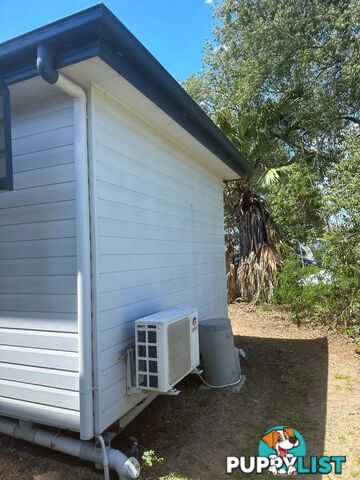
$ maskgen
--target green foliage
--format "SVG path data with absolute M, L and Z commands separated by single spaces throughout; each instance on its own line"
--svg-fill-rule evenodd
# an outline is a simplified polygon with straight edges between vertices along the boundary
M 334 375 L 335 380 L 336 379 L 345 380 L 349 380 L 351 377 L 349 375 L 345 374 L 338 373 Z
M 283 269 L 278 275 L 278 286 L 275 292 L 277 302 L 289 304 L 297 316 L 305 314 L 333 326 L 341 326 L 355 336 L 360 328 L 359 272 L 360 268 L 360 147 L 359 131 L 360 117 L 360 3 L 356 0 L 315 0 L 293 1 L 265 0 L 217 0 L 214 9 L 215 23 L 214 40 L 206 45 L 203 70 L 185 83 L 185 87 L 254 166 L 254 174 L 243 183 L 252 185 L 266 202 L 277 229 L 293 244 L 310 242 L 314 245 L 317 267 L 300 268 L 298 257 L 289 254 Z M 227 227 L 238 233 L 240 250 L 244 241 L 241 230 L 236 225 L 233 206 L 237 202 L 229 185 L 225 197 L 225 217 Z M 328 282 L 314 281 L 321 271 L 325 271 Z M 243 230 L 247 245 L 252 243 L 248 231 Z
M 320 297 L 315 300 L 319 306 L 326 303 L 327 311 L 327 318 L 323 315 L 323 321 L 342 328 L 350 335 L 356 337 L 360 337 L 360 278 L 359 274 L 360 256 L 360 232 L 348 232 L 341 228 L 332 228 L 330 233 L 326 235 L 326 248 L 323 258 L 323 266 L 331 280 L 329 287 L 329 294 L 325 297 Z
M 288 155 L 286 149 L 272 133 L 268 127 L 272 122 L 276 122 L 282 114 L 274 111 L 267 111 L 262 117 L 257 110 L 244 110 L 240 112 L 236 112 L 224 107 L 214 114 L 214 119 L 221 129 L 229 138 L 241 151 L 256 170 L 252 180 L 258 181 L 259 175 L 264 174 L 268 168 L 286 165 L 288 161 Z M 200 95 L 198 90 L 197 95 Z
M 153 450 L 146 450 L 148 451 L 144 451 L 142 457 L 143 462 L 143 466 L 147 467 L 151 467 L 156 463 L 162 464 L 164 460 L 162 457 L 158 457 Z
M 321 238 L 314 241 L 316 242 L 311 243 L 311 248 L 313 253 L 313 257 L 316 265 L 321 268 L 322 266 L 323 268 L 323 260 L 326 250 L 327 247 L 325 239 Z
M 340 317 L 351 333 L 360 334 L 360 174 L 359 170 L 360 162 L 360 138 L 352 132 L 346 138 L 348 155 L 339 162 L 329 176 L 329 180 L 326 186 L 324 194 L 324 212 L 329 224 L 325 237 L 326 247 L 323 256 L 323 265 L 331 275 L 334 292 L 342 307 Z
M 328 181 L 325 187 L 325 198 L 326 204 L 324 210 L 325 214 L 331 223 L 335 225 L 335 228 L 340 228 L 355 232 L 360 230 L 360 139 L 359 132 L 352 130 L 345 137 L 344 145 L 346 146 L 346 155 L 329 173 Z
M 360 249 L 360 232 L 349 232 L 339 228 L 333 228 L 330 233 L 326 237 L 326 251 L 324 252 L 323 265 L 330 273 L 335 287 L 349 293 L 354 292 L 354 296 L 360 285 L 359 281 Z
M 317 177 L 313 167 L 305 163 L 303 164 L 292 164 L 289 168 L 286 174 L 287 178 L 273 183 L 267 190 L 267 198 L 271 207 L 271 213 L 275 223 L 286 238 L 295 243 L 306 243 L 319 237 L 324 227 L 324 220 L 321 211 L 323 201 L 321 191 L 317 183 Z
M 321 310 L 316 312 L 314 309 L 320 298 L 324 298 L 329 295 L 331 287 L 321 282 L 314 283 L 314 279 L 321 276 L 320 269 L 316 266 L 310 266 L 302 267 L 299 256 L 289 251 L 287 260 L 284 265 L 283 269 L 277 274 L 277 284 L 274 295 L 274 302 L 283 305 L 289 305 L 296 316 L 303 316 L 312 317 L 321 314 Z
M 216 20 L 213 42 L 207 43 L 203 69 L 199 74 L 191 76 L 184 86 L 251 162 L 255 168 L 254 176 L 247 180 L 258 188 L 267 200 L 285 234 L 297 242 L 310 237 L 321 230 L 319 191 L 335 164 L 347 156 L 347 146 L 344 141 L 347 132 L 359 127 L 360 85 L 358 81 L 360 70 L 360 3 L 356 0 L 336 1 L 311 0 L 288 2 L 273 0 L 223 0 L 215 3 L 214 13 Z M 284 220 L 289 216 L 291 224 L 287 229 Z M 288 169 L 293 163 L 302 167 Z M 291 197 L 287 206 L 287 196 L 290 191 Z M 306 177 L 305 181 L 301 177 L 301 171 Z
M 143 452 L 142 458 L 143 462 L 142 467 L 146 467 L 144 468 L 147 469 L 155 466 L 155 464 L 163 464 L 164 462 L 164 458 L 160 457 L 157 456 L 153 450 L 147 450 Z M 172 473 L 171 473 L 164 476 L 156 477 L 160 480 L 187 480 L 187 477 L 179 476 Z M 150 478 L 155 478 L 152 474 Z M 146 478 L 148 478 L 147 475 Z
M 301 266 L 299 257 L 290 252 L 283 268 L 277 275 L 277 284 L 274 294 L 274 302 L 283 305 L 288 305 L 296 318 L 304 317 L 326 325 L 331 328 L 341 329 L 351 336 L 356 337 L 360 336 L 360 292 L 356 277 L 349 277 L 348 273 L 342 276 L 335 268 L 335 275 L 329 270 L 322 269 L 317 266 Z
M 318 193 L 310 197 L 317 200 L 309 206 L 314 209 L 311 218 L 318 214 L 319 220 L 327 224 L 323 238 L 313 246 L 318 267 L 300 268 L 296 257 L 290 256 L 278 278 L 278 286 L 275 292 L 276 302 L 289 304 L 296 315 L 304 315 L 345 331 L 356 338 L 360 335 L 360 170 L 360 138 L 353 129 L 345 137 L 346 155 L 328 171 L 328 176 Z M 296 213 L 299 209 L 294 202 L 294 198 L 301 198 L 300 190 L 308 175 L 299 178 L 293 173 L 286 187 L 280 183 L 271 189 L 269 196 L 278 195 L 272 205 L 280 205 L 282 196 L 286 200 L 281 208 L 273 208 L 273 215 L 276 221 L 290 238 L 297 232 L 303 242 L 319 235 L 320 231 L 311 227 L 311 223 L 301 225 L 299 219 L 307 218 L 303 214 L 297 219 Z M 327 284 L 306 282 L 307 277 L 317 272 L 326 272 Z M 310 192 L 310 185 L 305 185 L 304 190 Z
M 342 136 L 344 129 L 358 123 L 359 100 L 360 44 L 359 30 L 360 4 L 356 0 L 336 1 L 306 0 L 302 2 L 280 2 L 276 0 L 222 0 L 214 11 L 217 22 L 213 32 L 215 40 L 207 45 L 203 71 L 184 85 L 192 93 L 195 82 L 195 97 L 220 124 L 219 112 L 225 110 L 233 129 L 246 118 L 250 120 L 250 128 L 255 146 L 259 149 L 266 144 L 266 158 L 260 158 L 268 167 L 308 158 L 319 163 L 330 162 L 342 149 Z

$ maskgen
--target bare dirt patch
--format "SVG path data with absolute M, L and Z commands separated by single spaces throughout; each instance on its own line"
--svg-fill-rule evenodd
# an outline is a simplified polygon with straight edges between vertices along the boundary
M 258 442 L 264 431 L 275 425 L 288 424 L 299 430 L 305 438 L 309 455 L 347 455 L 347 461 L 343 475 L 306 476 L 306 479 L 360 479 L 360 448 L 358 438 L 360 411 L 360 398 L 359 365 L 354 346 L 347 338 L 309 325 L 297 326 L 289 319 L 288 315 L 273 308 L 264 308 L 243 304 L 229 306 L 236 344 L 246 350 L 247 358 L 241 365 L 248 381 L 239 395 L 229 391 L 215 391 L 199 390 L 199 379 L 192 375 L 180 384 L 182 394 L 177 397 L 160 396 L 128 426 L 126 433 L 138 438 L 143 449 L 155 451 L 157 455 L 164 458 L 164 463 L 143 470 L 143 477 L 149 480 L 162 476 L 170 479 L 208 480 L 225 478 L 225 455 L 256 455 Z M 0 480 L 33 480 L 34 476 L 52 469 L 62 470 L 66 480 L 82 480 L 99 478 L 94 470 L 85 468 L 79 461 L 20 442 L 10 442 L 4 435 L 0 440 Z M 235 473 L 232 478 L 237 479 L 246 477 Z M 263 477 L 247 475 L 248 479 Z

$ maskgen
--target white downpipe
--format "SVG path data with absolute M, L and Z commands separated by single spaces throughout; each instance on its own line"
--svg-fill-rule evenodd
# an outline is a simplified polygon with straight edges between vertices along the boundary
M 140 465 L 136 458 L 128 458 L 121 452 L 106 445 L 102 436 L 97 436 L 100 447 L 90 441 L 94 436 L 93 411 L 92 350 L 91 311 L 91 278 L 90 255 L 90 231 L 87 132 L 87 100 L 84 90 L 78 85 L 56 71 L 52 63 L 53 55 L 50 49 L 43 45 L 39 45 L 37 51 L 37 68 L 40 75 L 46 82 L 53 84 L 60 90 L 73 98 L 74 136 L 74 154 L 76 193 L 77 265 L 77 303 L 78 325 L 79 385 L 80 403 L 80 439 L 73 438 L 41 427 L 36 426 L 29 422 L 18 421 L 0 416 L 0 432 L 19 439 L 27 441 L 99 464 L 103 464 L 105 480 L 109 480 L 109 467 L 116 471 L 120 480 L 127 480 L 139 478 L 140 472 Z
M 0 432 L 14 438 L 26 441 L 67 454 L 78 457 L 84 460 L 100 464 L 104 463 L 104 453 L 103 448 L 96 447 L 93 442 L 80 440 L 75 438 L 65 436 L 61 433 L 34 426 L 32 423 L 20 422 L 14 419 L 4 417 L 0 417 Z M 128 458 L 118 450 L 107 447 L 106 454 L 110 468 L 116 471 L 120 480 L 127 480 L 139 478 L 140 468 L 138 461 L 132 457 Z
M 84 90 L 78 85 L 59 73 L 58 80 L 53 84 L 59 89 L 73 98 L 74 136 L 74 154 L 76 193 L 76 219 L 77 241 L 77 304 L 78 326 L 79 383 L 80 403 L 80 438 L 85 441 L 94 437 L 93 414 L 92 351 L 91 320 L 91 281 L 90 258 L 90 228 L 89 205 L 88 164 L 87 135 L 87 100 Z

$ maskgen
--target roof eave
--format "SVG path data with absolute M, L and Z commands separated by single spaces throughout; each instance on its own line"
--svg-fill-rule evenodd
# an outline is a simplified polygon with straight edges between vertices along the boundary
M 36 61 L 36 49 L 41 42 L 52 48 L 55 53 L 54 64 L 57 69 L 98 56 L 145 95 L 237 174 L 241 176 L 248 176 L 254 170 L 244 157 L 178 83 L 115 16 L 102 3 L 95 6 L 8 41 L 0 45 L 0 71 L 5 81 L 9 85 L 37 76 Z

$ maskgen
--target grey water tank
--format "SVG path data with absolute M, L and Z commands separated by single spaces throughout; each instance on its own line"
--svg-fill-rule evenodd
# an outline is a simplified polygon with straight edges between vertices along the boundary
M 202 367 L 204 371 L 204 377 L 207 383 L 214 386 L 219 386 L 234 383 L 239 380 L 241 372 L 238 352 L 234 345 L 234 340 L 230 320 L 226 318 L 214 318 L 200 321 L 199 326 L 200 354 Z

